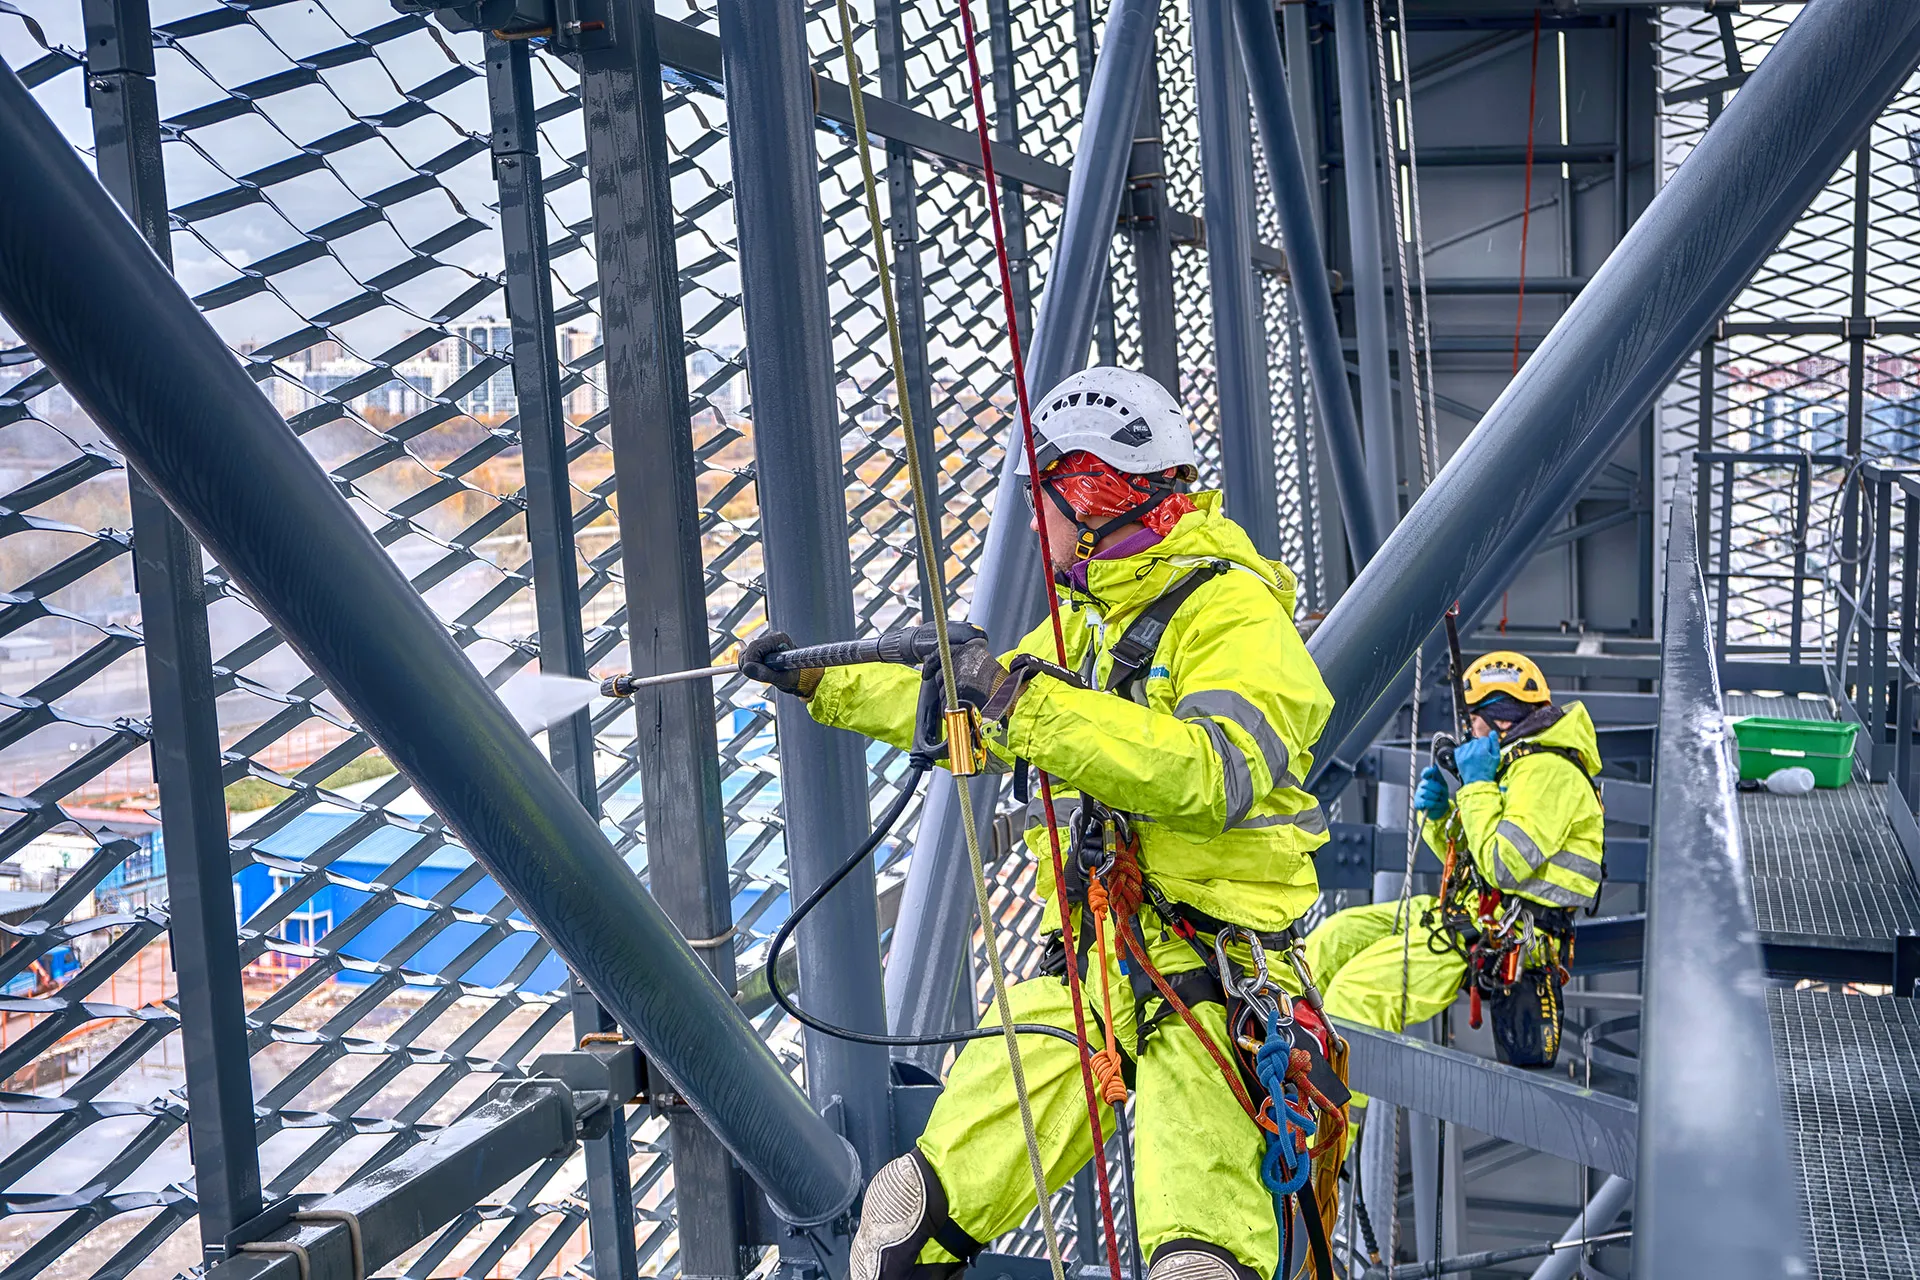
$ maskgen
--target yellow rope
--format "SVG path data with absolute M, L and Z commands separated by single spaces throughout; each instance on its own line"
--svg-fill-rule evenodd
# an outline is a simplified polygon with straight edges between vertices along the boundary
M 878 280 L 890 345 L 893 380 L 902 423 L 917 542 L 928 585 L 928 596 L 941 660 L 946 710 L 959 709 L 946 606 L 944 571 L 934 533 L 930 501 L 920 460 L 904 366 L 904 353 L 885 244 L 884 227 L 866 125 L 860 66 L 854 43 L 850 0 L 838 0 L 841 40 Z M 970 788 L 965 779 L 955 779 L 976 901 L 1000 1024 L 1003 1030 L 1043 1230 L 1054 1280 L 1065 1280 L 1064 1262 L 1047 1188 L 1045 1171 L 1008 995 L 1008 986 L 995 928 Z

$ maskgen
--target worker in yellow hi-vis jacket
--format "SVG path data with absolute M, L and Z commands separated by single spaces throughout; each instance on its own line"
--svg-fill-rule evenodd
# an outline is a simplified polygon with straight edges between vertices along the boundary
M 1516 652 L 1489 653 L 1469 666 L 1463 679 L 1475 736 L 1455 750 L 1460 787 L 1451 798 L 1440 770 L 1427 766 L 1415 797 L 1425 840 L 1448 868 L 1441 895 L 1356 907 L 1331 916 L 1308 937 L 1308 958 L 1330 1014 L 1394 1032 L 1434 1016 L 1451 1005 L 1466 983 L 1472 998 L 1476 1026 L 1482 997 L 1491 1001 L 1496 1045 L 1503 1060 L 1526 1066 L 1550 1066 L 1558 1054 L 1561 971 L 1572 936 L 1573 909 L 1595 902 L 1601 886 L 1604 816 L 1595 777 L 1602 766 L 1592 719 L 1581 702 L 1556 705 L 1537 663 Z
M 1295 576 L 1262 556 L 1212 492 L 1186 493 L 1199 468 L 1191 431 L 1178 402 L 1146 375 L 1101 367 L 1067 378 L 1037 405 L 1034 425 L 1043 507 L 1074 682 L 1014 660 L 1020 654 L 1055 662 L 1053 631 L 1044 623 L 1003 656 L 976 639 L 954 653 L 961 699 L 982 710 L 990 750 L 1005 767 L 1022 760 L 1051 776 L 1062 834 L 1082 795 L 1125 817 L 1155 902 L 1137 917 L 1151 961 L 1174 983 L 1207 971 L 1186 937 L 1237 925 L 1274 939 L 1317 899 L 1312 852 L 1328 838 L 1323 814 L 1302 784 L 1333 702 L 1294 625 Z M 1114 1031 L 1137 1095 L 1137 1229 L 1153 1280 L 1267 1280 L 1280 1261 L 1274 1205 L 1259 1176 L 1265 1140 L 1197 1036 L 1151 989 L 1138 997 L 1110 958 Z M 917 1148 L 879 1170 L 869 1184 L 850 1262 L 855 1280 L 949 1275 L 1035 1208 L 1035 1192 L 1004 1044 L 988 1038 L 963 1049 Z M 788 638 L 758 637 L 742 654 L 742 671 L 807 700 L 814 719 L 908 748 L 921 676 L 885 664 L 779 673 L 764 663 Z M 1078 1056 L 1071 1043 L 1029 1034 L 1020 1043 L 1048 1187 L 1062 1187 L 1093 1153 Z M 1097 961 L 1065 955 L 1056 938 L 1056 971 L 1015 984 L 1010 998 L 1015 1021 L 1072 1029 L 1065 965 L 1098 982 Z M 1189 982 L 1183 997 L 1215 1043 L 1232 1051 L 1219 989 Z M 1041 865 L 1040 893 L 1055 895 L 1049 839 L 1036 797 L 1025 838 Z M 1075 935 L 1091 937 L 1083 913 Z

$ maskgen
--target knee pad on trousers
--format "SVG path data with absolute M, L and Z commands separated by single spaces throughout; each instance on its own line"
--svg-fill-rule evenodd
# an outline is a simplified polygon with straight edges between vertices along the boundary
M 916 1148 L 883 1166 L 870 1181 L 865 1192 L 860 1224 L 850 1248 L 849 1280 L 946 1280 L 962 1271 L 983 1246 L 951 1220 L 945 1188 L 924 1156 Z M 961 1260 L 954 1263 L 920 1264 L 917 1257 L 929 1240 L 937 1243 Z
M 1228 1249 L 1195 1239 L 1180 1238 L 1165 1242 L 1154 1250 L 1148 1270 L 1148 1280 L 1267 1280 L 1239 1261 Z

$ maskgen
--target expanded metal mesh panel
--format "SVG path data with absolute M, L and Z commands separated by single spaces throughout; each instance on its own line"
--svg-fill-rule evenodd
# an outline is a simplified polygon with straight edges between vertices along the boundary
M 481 46 L 367 0 L 215 6 L 180 0 L 154 12 L 176 274 L 482 672 L 498 685 L 537 660 L 538 642 Z M 29 353 L 0 336 L 0 578 L 1 888 L 27 896 L 0 900 L 0 1276 L 184 1273 L 199 1260 L 165 877 L 147 742 L 146 688 L 123 461 Z M 208 587 L 261 1155 L 269 1197 L 334 1188 L 461 1114 L 490 1084 L 571 1040 L 563 965 L 249 603 L 210 565 Z M 762 626 L 765 612 L 724 98 L 677 73 L 664 86 L 706 594 L 716 656 Z M 973 175 L 914 164 L 945 550 L 953 587 L 970 596 L 1013 398 L 984 193 Z M 558 59 L 536 56 L 534 75 L 585 634 L 590 662 L 607 671 L 625 666 L 626 620 L 580 84 Z M 917 614 L 905 462 L 852 143 L 817 134 L 857 616 L 868 632 Z M 737 678 L 715 688 L 723 809 L 743 964 L 787 913 L 775 731 L 763 691 Z M 527 1173 L 393 1265 L 412 1274 L 579 1275 L 587 1247 L 584 1163 L 578 1155 Z M 1071 0 L 1012 6 L 1014 68 L 1022 148 L 1064 165 L 1073 157 L 1084 77 Z M 957 23 L 951 11 L 904 5 L 910 104 L 940 120 L 971 127 Z M 43 55 L 0 18 L 0 47 L 83 150 L 89 146 L 75 14 L 42 15 L 60 51 Z M 640 875 L 647 855 L 631 715 L 615 706 L 594 719 L 606 832 Z M 641 1270 L 675 1270 L 672 1184 L 661 1121 L 636 1113 L 632 1157 Z M 1177 250 L 1182 381 L 1218 480 L 1204 250 Z M 1200 206 L 1184 12 L 1169 5 L 1161 57 L 1177 144 L 1167 163 L 1178 204 Z M 1289 405 L 1285 287 L 1269 278 L 1266 307 L 1281 492 L 1309 483 Z M 1016 971 L 1031 965 L 1040 927 L 1027 868 L 1000 886 Z M 1141 352 L 1130 255 L 1120 240 L 1114 270 L 1114 343 L 1130 364 Z M 1038 299 L 1061 206 L 1027 192 L 1031 282 Z M 1311 492 L 1283 498 L 1284 545 L 1296 569 L 1314 556 Z M 808 33 L 819 73 L 840 79 L 837 10 L 813 3 Z M 897 752 L 870 752 L 876 809 L 902 775 Z M 716 31 L 712 4 L 662 2 L 661 15 Z M 863 23 L 858 40 L 869 90 L 877 92 L 875 32 Z M 761 1026 L 796 1071 L 791 1028 L 768 1016 Z M 910 848 L 911 814 L 887 857 Z
M 1919 1273 L 1920 1199 L 1920 1009 L 1913 1000 L 1778 989 L 1766 993 L 1785 1118 L 1791 1131 L 1799 1182 L 1808 1216 L 1807 1247 L 1817 1280 L 1857 1280 Z
M 1726 328 L 1682 373 L 1661 400 L 1667 478 L 1688 449 L 1836 453 L 1858 450 L 1868 457 L 1912 458 L 1920 447 L 1920 341 L 1896 331 L 1913 327 L 1911 242 L 1920 220 L 1920 182 L 1912 139 L 1920 116 L 1919 78 L 1909 83 L 1874 125 L 1865 148 L 1865 184 L 1860 184 L 1862 154 L 1850 153 L 1725 313 Z M 1662 11 L 1658 52 L 1662 172 L 1670 178 L 1802 7 L 1781 3 L 1706 14 L 1676 9 Z M 1741 469 L 1730 494 L 1715 499 L 1734 511 L 1733 571 L 1786 572 L 1781 514 L 1794 505 L 1794 476 L 1787 469 Z M 1811 498 L 1817 515 L 1808 536 L 1810 582 L 1801 597 L 1803 630 L 1809 641 L 1833 636 L 1835 597 L 1819 587 L 1840 561 L 1837 526 L 1831 528 L 1840 471 L 1817 471 Z M 1727 614 L 1728 642 L 1784 647 L 1791 603 L 1779 584 L 1764 585 L 1749 574 L 1732 591 Z

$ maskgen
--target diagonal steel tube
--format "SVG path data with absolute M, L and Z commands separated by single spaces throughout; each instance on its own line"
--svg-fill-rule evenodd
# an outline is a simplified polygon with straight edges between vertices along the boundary
M 1343 520 L 1356 564 L 1364 564 L 1377 549 L 1384 534 L 1369 494 L 1360 423 L 1352 400 L 1329 276 L 1313 209 L 1313 188 L 1302 157 L 1271 0 L 1235 0 L 1240 43 L 1293 284 L 1291 295 L 1300 315 L 1302 343 Z
M 667 919 L 579 802 L 522 731 L 318 464 L 283 421 L 10 69 L 0 62 L 0 143 L 15 189 L 0 205 L 0 311 L 348 709 L 674 1084 L 789 1221 L 809 1224 L 830 1220 L 851 1204 L 861 1180 L 854 1153 L 817 1113 Z
M 1456 597 L 1469 617 L 1497 595 L 1648 409 L 1735 296 L 1886 105 L 1920 58 L 1920 6 L 1883 4 L 1873 0 L 1822 0 L 1808 5 L 1427 490 L 1314 635 L 1310 646 L 1337 701 L 1316 767 L 1353 750 L 1349 737 Z
M 1073 165 L 1063 219 L 1027 362 L 1027 377 L 1035 401 L 1084 363 L 1090 346 L 1132 149 L 1140 95 L 1151 61 L 1160 0 L 1115 0 L 1109 13 Z M 952 776 L 937 770 L 929 785 L 885 978 L 888 1024 L 897 1035 L 949 1030 L 971 939 L 972 899 Z M 1019 424 L 1012 424 L 975 591 L 972 617 L 1001 649 L 1009 647 L 1028 629 L 1039 611 L 1041 567 L 1014 471 Z M 998 789 L 995 780 L 983 777 L 973 781 L 975 813 L 988 814 Z M 911 1052 L 912 1059 L 934 1070 L 946 1053 L 939 1047 Z

